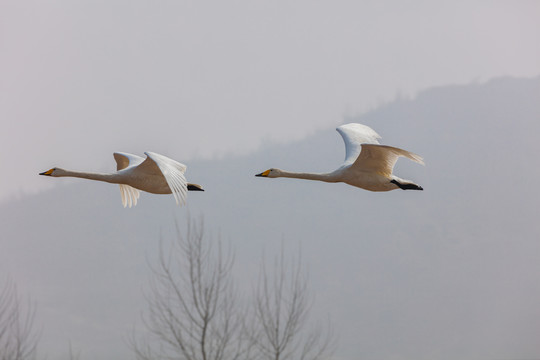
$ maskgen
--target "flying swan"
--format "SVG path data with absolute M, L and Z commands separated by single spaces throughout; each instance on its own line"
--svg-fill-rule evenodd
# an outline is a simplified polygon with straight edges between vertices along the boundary
M 186 202 L 187 191 L 204 191 L 200 185 L 187 183 L 184 173 L 186 170 L 186 166 L 165 156 L 151 152 L 145 152 L 146 159 L 132 154 L 119 152 L 113 153 L 117 164 L 117 172 L 113 173 L 98 173 L 71 171 L 56 167 L 41 173 L 39 175 L 58 177 L 74 177 L 119 184 L 123 206 L 135 206 L 140 195 L 140 190 L 156 194 L 173 194 L 177 204 L 182 205 Z
M 348 123 L 336 128 L 345 142 L 346 154 L 344 163 L 335 171 L 328 173 L 298 173 L 272 168 L 254 176 L 273 178 L 282 177 L 313 180 L 335 183 L 342 182 L 370 191 L 388 191 L 400 188 L 404 190 L 424 190 L 421 186 L 411 181 L 402 179 L 392 174 L 393 168 L 398 158 L 402 156 L 424 165 L 422 157 L 408 151 L 394 147 L 379 144 L 378 139 L 382 138 L 375 131 L 368 126 L 356 123 Z

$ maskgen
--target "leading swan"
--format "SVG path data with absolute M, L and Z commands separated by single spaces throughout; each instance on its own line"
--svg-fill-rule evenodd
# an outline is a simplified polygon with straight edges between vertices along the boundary
M 342 182 L 370 191 L 388 191 L 400 188 L 404 190 L 424 190 L 421 186 L 409 180 L 402 179 L 392 174 L 393 168 L 399 157 L 405 157 L 420 164 L 424 165 L 422 157 L 408 151 L 394 147 L 379 144 L 378 139 L 382 138 L 375 131 L 368 126 L 356 123 L 348 123 L 336 128 L 345 142 L 346 154 L 344 163 L 335 171 L 328 173 L 305 173 L 291 172 L 273 168 L 260 173 L 254 176 L 273 178 L 282 177 L 313 180 L 335 183 Z
M 120 188 L 123 206 L 135 206 L 139 197 L 139 190 L 157 194 L 173 194 L 177 204 L 181 205 L 185 204 L 186 200 L 187 191 L 204 191 L 200 185 L 187 183 L 185 176 L 186 166 L 165 156 L 151 152 L 145 152 L 146 159 L 132 154 L 120 152 L 113 153 L 117 164 L 117 172 L 113 173 L 97 173 L 73 171 L 63 169 L 55 167 L 38 175 L 57 177 L 74 177 L 119 184 Z

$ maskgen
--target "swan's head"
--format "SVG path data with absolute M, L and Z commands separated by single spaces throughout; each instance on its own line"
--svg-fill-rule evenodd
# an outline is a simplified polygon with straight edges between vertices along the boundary
M 281 176 L 281 171 L 280 169 L 272 168 L 260 173 L 255 175 L 255 176 L 262 177 L 276 178 Z
M 40 175 L 57 177 L 60 176 L 63 176 L 65 172 L 65 170 L 60 168 L 55 167 L 51 169 L 41 173 L 38 174 Z

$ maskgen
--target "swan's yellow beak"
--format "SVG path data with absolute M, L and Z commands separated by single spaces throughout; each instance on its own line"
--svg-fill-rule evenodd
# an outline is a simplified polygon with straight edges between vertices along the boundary
M 267 177 L 270 172 L 270 170 L 267 170 L 263 172 L 255 175 L 255 176 L 262 177 Z
M 53 174 L 54 169 L 55 168 L 51 169 L 47 171 L 40 173 L 38 174 L 40 175 L 51 176 L 52 172 Z

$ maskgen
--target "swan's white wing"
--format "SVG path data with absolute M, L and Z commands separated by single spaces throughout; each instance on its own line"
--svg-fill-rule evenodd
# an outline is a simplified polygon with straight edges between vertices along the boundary
M 133 167 L 141 164 L 145 159 L 139 156 L 127 153 L 121 152 L 115 152 L 113 155 L 117 164 L 117 171 L 122 170 L 128 167 Z M 121 194 L 122 202 L 124 208 L 129 205 L 129 207 L 135 206 L 140 195 L 139 190 L 132 187 L 128 185 L 123 184 L 119 184 Z
M 122 203 L 124 207 L 124 208 L 129 205 L 130 208 L 137 205 L 137 201 L 140 195 L 140 191 L 128 185 L 123 184 L 119 184 L 120 189 L 121 193 Z
M 394 147 L 376 144 L 363 144 L 362 149 L 360 154 L 351 167 L 360 170 L 374 172 L 388 177 L 392 174 L 393 168 L 398 158 L 402 156 L 424 165 L 422 157 L 418 155 L 408 151 Z
M 336 128 L 344 140 L 346 151 L 344 165 L 353 164 L 362 150 L 361 144 L 379 144 L 378 139 L 382 138 L 375 131 L 368 126 L 356 123 L 348 123 L 340 126 Z
M 144 158 L 143 158 L 139 156 L 127 153 L 121 152 L 116 152 L 113 154 L 117 164 L 117 171 L 124 169 L 131 166 L 136 166 L 140 164 L 144 161 Z
M 187 182 L 184 173 L 186 170 L 186 166 L 176 161 L 162 155 L 151 152 L 145 152 L 147 158 L 139 167 L 152 164 L 157 167 L 164 177 L 172 192 L 177 204 L 182 205 L 186 203 L 187 189 Z

